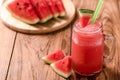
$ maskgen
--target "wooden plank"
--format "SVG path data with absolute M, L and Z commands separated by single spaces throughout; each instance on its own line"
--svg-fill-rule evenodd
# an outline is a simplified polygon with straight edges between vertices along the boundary
M 12 50 L 14 46 L 14 42 L 16 34 L 16 32 L 14 32 L 4 26 L 0 20 L 0 80 L 5 80 L 5 79 L 7 75 L 7 71 L 9 67 L 9 62 L 12 54 Z
M 11 63 L 8 75 L 7 80 L 55 80 L 53 79 L 61 80 L 65 80 L 61 77 L 60 77 L 55 73 L 53 71 L 49 66 L 49 65 L 44 64 L 44 63 L 41 59 L 41 57 L 46 55 L 58 49 L 62 49 L 64 53 L 69 54 L 70 54 L 70 41 L 71 27 L 67 27 L 67 28 L 60 30 L 60 31 L 49 34 L 43 35 L 32 35 L 18 34 L 14 50 L 13 55 L 11 62 Z
M 119 25 L 120 21 L 119 23 L 120 19 L 119 10 L 120 10 L 118 6 L 120 6 L 118 3 L 120 2 L 116 0 L 106 0 L 105 5 L 104 11 L 101 17 L 101 18 L 103 21 L 103 28 L 105 36 L 105 50 L 104 63 L 104 67 L 103 71 L 104 71 L 105 78 L 104 80 L 108 79 L 109 80 L 118 80 L 120 79 L 120 75 L 119 71 L 120 71 L 119 69 L 120 65 L 119 66 L 120 59 L 119 61 L 120 53 L 119 51 L 120 47 L 120 42 L 119 44 L 120 37 L 119 39 L 120 35 L 120 28 L 119 30 L 120 23 Z M 110 7 L 111 6 L 113 7 Z

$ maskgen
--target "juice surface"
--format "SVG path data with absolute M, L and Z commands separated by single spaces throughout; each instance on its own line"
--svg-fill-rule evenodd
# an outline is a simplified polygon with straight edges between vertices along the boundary
M 82 74 L 89 75 L 97 72 L 101 70 L 102 68 L 103 57 L 104 41 L 104 37 L 102 33 L 101 26 L 101 24 L 100 23 L 96 23 L 91 25 L 87 25 L 86 27 L 80 27 L 80 24 L 78 23 L 76 23 L 73 33 L 72 38 L 72 61 L 73 65 L 72 63 L 73 68 L 77 73 Z

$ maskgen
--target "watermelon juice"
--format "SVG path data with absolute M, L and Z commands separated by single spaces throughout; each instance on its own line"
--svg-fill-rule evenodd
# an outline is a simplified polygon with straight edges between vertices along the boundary
M 102 33 L 102 25 L 100 23 L 96 22 L 95 24 L 91 24 L 84 27 L 81 27 L 80 22 L 77 22 L 74 26 L 73 30 L 72 39 L 72 64 L 73 68 L 75 71 L 76 72 L 79 74 L 85 75 L 86 76 L 99 72 L 102 68 L 103 57 L 104 43 L 104 37 Z

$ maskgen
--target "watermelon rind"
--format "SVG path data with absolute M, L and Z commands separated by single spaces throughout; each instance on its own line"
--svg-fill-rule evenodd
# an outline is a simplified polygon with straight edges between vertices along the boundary
M 87 9 L 79 9 L 80 13 L 86 13 L 93 14 L 95 12 L 93 10 Z
M 30 20 L 24 19 L 12 12 L 7 5 L 13 1 L 15 0 L 8 0 L 3 4 L 10 13 L 11 15 L 20 20 L 26 23 L 31 24 L 35 24 L 39 22 L 39 18 L 38 18 L 33 21 L 34 20 Z
M 54 72 L 59 75 L 63 77 L 63 78 L 67 78 L 71 76 L 70 75 L 72 74 L 72 68 L 70 72 L 66 73 L 63 72 L 58 69 L 57 68 L 55 65 L 55 63 L 53 63 L 50 65 Z
M 45 56 L 41 58 L 46 64 L 50 64 L 54 62 L 50 60 L 48 60 L 46 56 Z
M 48 18 L 42 19 L 40 21 L 40 23 L 44 23 L 53 18 L 53 16 L 51 15 L 47 17 Z
M 59 14 L 60 17 L 64 17 L 66 14 L 66 12 L 63 12 Z
M 59 14 L 59 13 L 56 14 L 52 16 L 55 18 L 56 18 L 60 15 Z
M 79 11 L 78 11 L 81 17 L 82 16 L 92 16 L 94 12 L 93 10 L 87 9 L 79 9 Z

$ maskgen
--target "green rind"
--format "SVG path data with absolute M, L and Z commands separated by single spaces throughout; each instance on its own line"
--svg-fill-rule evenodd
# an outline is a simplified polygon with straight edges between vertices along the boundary
M 79 9 L 79 13 L 82 14 L 93 14 L 95 12 L 93 10 L 87 9 Z
M 40 23 L 44 23 L 48 21 L 53 18 L 52 14 L 51 16 L 48 16 L 47 18 L 40 20 Z
M 63 12 L 59 14 L 59 17 L 64 17 L 66 14 L 66 12 Z
M 60 15 L 59 14 L 59 13 L 56 14 L 52 16 L 55 18 L 56 18 Z
M 45 56 L 41 58 L 46 64 L 50 64 L 54 62 L 49 60 L 45 57 L 47 56 Z
M 66 74 L 67 73 L 62 72 L 55 67 L 55 63 L 53 63 L 50 65 L 54 72 L 64 78 L 66 78 L 70 77 L 71 73 L 72 75 L 72 69 L 70 72 Z

